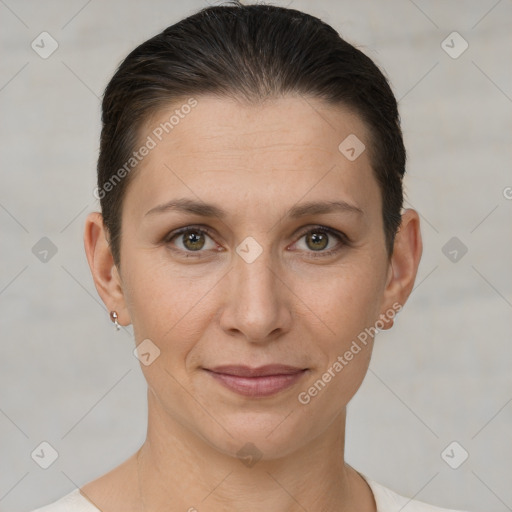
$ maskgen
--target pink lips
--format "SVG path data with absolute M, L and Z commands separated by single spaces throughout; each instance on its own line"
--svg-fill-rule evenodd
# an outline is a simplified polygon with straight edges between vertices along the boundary
M 301 378 L 306 371 L 305 369 L 284 365 L 277 364 L 275 365 L 269 365 L 253 368 L 247 366 L 229 365 L 220 366 L 209 369 L 205 369 L 213 377 L 227 388 L 244 396 L 259 397 L 269 396 L 287 388 L 291 386 Z

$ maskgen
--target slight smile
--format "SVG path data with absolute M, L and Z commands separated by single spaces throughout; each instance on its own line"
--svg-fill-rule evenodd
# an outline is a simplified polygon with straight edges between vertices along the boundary
M 256 368 L 252 368 L 247 366 L 231 365 L 220 366 L 210 369 L 204 368 L 213 378 L 232 391 L 245 396 L 252 397 L 263 397 L 270 396 L 290 387 L 301 379 L 308 369 L 304 369 L 285 365 L 274 364 Z

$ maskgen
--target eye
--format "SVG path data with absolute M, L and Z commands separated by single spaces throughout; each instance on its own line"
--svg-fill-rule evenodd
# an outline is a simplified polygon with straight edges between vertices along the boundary
M 170 249 L 179 253 L 184 253 L 186 257 L 194 256 L 198 257 L 207 251 L 223 251 L 213 239 L 209 229 L 204 227 L 188 226 L 174 231 L 168 234 L 163 241 Z M 338 252 L 351 242 L 345 234 L 324 226 L 317 226 L 302 232 L 299 239 L 294 245 L 300 250 L 304 250 L 311 257 L 315 257 L 328 256 Z
M 345 246 L 349 244 L 349 240 L 347 236 L 340 232 L 323 226 L 317 226 L 302 233 L 301 237 L 295 245 L 298 245 L 301 251 L 305 246 L 305 252 L 319 253 L 310 255 L 314 257 L 331 255 L 338 252 Z M 302 244 L 300 242 L 304 240 Z
M 166 244 L 169 244 L 171 249 L 181 252 L 192 253 L 199 253 L 204 252 L 207 250 L 218 250 L 218 247 L 209 234 L 208 229 L 191 226 L 187 226 L 187 227 L 174 231 L 167 236 L 164 240 Z M 197 256 L 194 254 L 187 254 L 187 256 L 192 255 Z

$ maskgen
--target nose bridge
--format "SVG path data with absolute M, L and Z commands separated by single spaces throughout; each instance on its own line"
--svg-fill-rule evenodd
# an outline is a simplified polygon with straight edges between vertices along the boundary
M 234 293 L 242 294 L 244 299 L 253 297 L 251 302 L 263 301 L 271 307 L 273 302 L 277 300 L 275 283 L 276 279 L 277 265 L 270 246 L 259 242 L 253 237 L 246 237 L 236 248 L 237 256 L 234 265 L 234 271 L 236 275 L 236 284 Z
M 251 341 L 263 341 L 277 329 L 286 329 L 288 315 L 280 281 L 277 277 L 280 265 L 278 259 L 273 257 L 273 253 L 270 247 L 265 243 L 261 243 L 252 237 L 247 237 L 237 246 L 231 273 L 229 296 L 227 303 L 227 309 L 224 313 L 224 328 L 240 331 Z

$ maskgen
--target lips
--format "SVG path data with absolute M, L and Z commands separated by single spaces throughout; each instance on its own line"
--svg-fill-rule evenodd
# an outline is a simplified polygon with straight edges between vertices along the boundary
M 218 366 L 210 369 L 210 371 L 221 374 L 231 375 L 241 377 L 259 377 L 273 375 L 288 375 L 300 372 L 304 369 L 287 365 L 273 364 L 264 366 L 253 368 L 247 366 L 237 365 L 230 365 Z
M 259 367 L 253 368 L 247 366 L 233 365 L 218 366 L 211 369 L 205 369 L 214 379 L 225 387 L 241 395 L 251 397 L 263 397 L 273 395 L 283 390 L 288 388 L 300 380 L 307 370 L 302 368 L 278 364 L 272 364 Z

